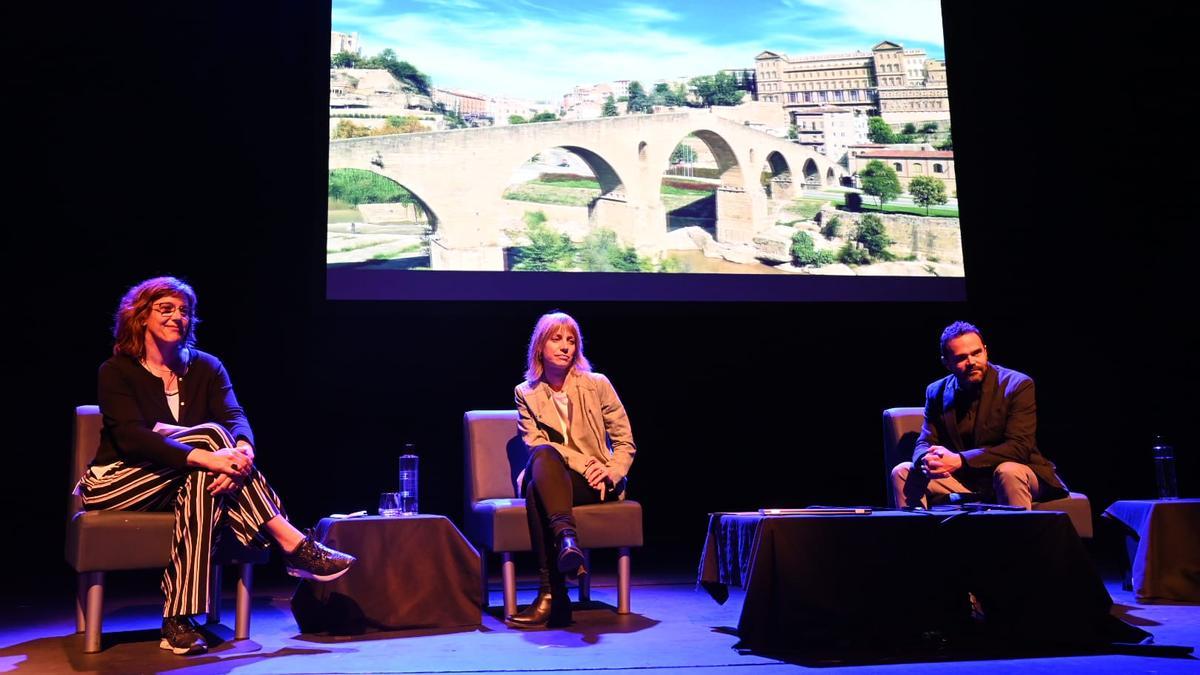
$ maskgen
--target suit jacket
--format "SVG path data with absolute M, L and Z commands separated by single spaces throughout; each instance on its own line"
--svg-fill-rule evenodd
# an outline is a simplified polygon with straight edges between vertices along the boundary
M 627 475 L 636 451 L 628 418 L 620 400 L 608 379 L 603 374 L 571 370 L 562 386 L 575 408 L 570 433 L 576 449 L 565 445 L 560 425 L 560 416 L 551 397 L 552 390 L 544 381 L 523 382 L 515 387 L 515 401 L 518 414 L 518 429 L 527 448 L 548 444 L 554 447 L 564 458 L 571 469 L 582 475 L 588 458 L 594 458 L 617 470 L 622 478 Z
M 940 445 L 960 453 L 967 468 L 979 470 L 991 470 L 1004 461 L 1015 461 L 1030 466 L 1042 484 L 1066 492 L 1066 486 L 1056 473 L 1055 465 L 1045 458 L 1036 446 L 1036 404 L 1033 380 L 1025 374 L 990 363 L 981 385 L 979 404 L 974 426 L 975 448 L 966 448 L 958 431 L 954 399 L 961 394 L 956 378 L 951 374 L 927 386 L 923 428 L 914 448 L 913 463 L 919 464 L 922 456 L 934 445 Z

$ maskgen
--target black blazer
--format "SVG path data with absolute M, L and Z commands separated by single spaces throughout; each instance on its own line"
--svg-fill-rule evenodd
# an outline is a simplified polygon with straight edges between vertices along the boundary
M 990 363 L 981 386 L 979 406 L 974 431 L 976 448 L 966 448 L 958 431 L 954 403 L 959 391 L 956 378 L 951 374 L 927 386 L 923 427 L 914 449 L 913 461 L 916 465 L 932 446 L 940 445 L 960 453 L 967 468 L 991 470 L 1006 460 L 1029 465 L 1043 485 L 1066 493 L 1066 486 L 1056 473 L 1056 466 L 1043 456 L 1036 445 L 1036 404 L 1033 380 L 1025 374 Z

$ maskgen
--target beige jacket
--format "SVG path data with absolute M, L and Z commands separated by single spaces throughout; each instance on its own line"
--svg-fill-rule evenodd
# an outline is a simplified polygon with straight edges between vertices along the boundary
M 572 416 L 570 435 L 578 449 L 564 445 L 560 416 L 551 397 L 551 388 L 544 382 L 523 382 L 515 387 L 515 402 L 519 417 L 518 429 L 526 445 L 530 449 L 543 444 L 550 444 L 562 455 L 570 468 L 582 475 L 587 461 L 594 458 L 615 469 L 621 478 L 626 476 L 633 461 L 636 450 L 626 412 L 615 390 L 603 374 L 572 371 L 568 375 L 563 388 L 577 410 Z

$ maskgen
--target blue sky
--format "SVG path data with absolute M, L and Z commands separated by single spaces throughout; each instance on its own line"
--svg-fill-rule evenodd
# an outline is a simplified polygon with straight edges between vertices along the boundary
M 797 55 L 866 51 L 884 38 L 911 48 L 925 48 L 931 58 L 944 58 L 939 0 L 668 0 L 653 2 L 598 0 L 577 3 L 546 0 L 333 0 L 332 30 L 359 33 L 365 56 L 389 48 L 434 79 L 434 86 L 466 89 L 488 94 L 556 101 L 574 86 L 631 78 L 642 82 L 715 73 L 722 68 L 753 67 L 755 54 L 765 50 Z

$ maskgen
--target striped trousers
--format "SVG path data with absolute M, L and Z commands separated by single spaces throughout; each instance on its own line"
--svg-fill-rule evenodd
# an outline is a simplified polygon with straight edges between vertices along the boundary
M 207 613 L 212 552 L 223 529 L 227 526 L 243 545 L 266 548 L 269 544 L 262 531 L 263 524 L 284 512 L 279 498 L 258 470 L 254 469 L 241 488 L 231 493 L 213 497 L 206 489 L 215 478 L 203 470 L 170 468 L 145 462 L 129 463 L 119 461 L 98 477 L 87 471 L 80 482 L 83 505 L 86 510 L 174 511 L 175 523 L 170 561 L 164 572 L 161 586 L 165 596 L 164 617 Z M 192 447 L 212 451 L 235 446 L 235 441 L 222 426 L 209 423 L 176 432 L 169 437 Z

